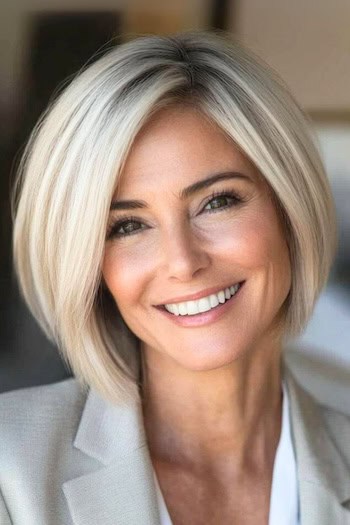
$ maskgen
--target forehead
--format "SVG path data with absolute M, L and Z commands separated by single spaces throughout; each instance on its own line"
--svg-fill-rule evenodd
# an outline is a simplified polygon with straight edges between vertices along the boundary
M 255 167 L 218 126 L 194 108 L 184 107 L 172 107 L 160 111 L 149 120 L 136 137 L 130 151 L 119 180 L 117 191 L 119 195 L 135 190 L 140 191 L 145 191 L 165 186 L 171 188 L 182 187 L 202 178 L 221 171 L 238 171 L 250 174 L 252 178 L 258 182 L 262 183 L 262 177 Z

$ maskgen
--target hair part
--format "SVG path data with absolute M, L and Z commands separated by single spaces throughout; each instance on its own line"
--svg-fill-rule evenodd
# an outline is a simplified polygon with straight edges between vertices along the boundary
M 63 357 L 83 386 L 93 386 L 111 400 L 135 393 L 138 383 L 137 339 L 124 323 L 113 300 L 100 278 L 110 204 L 129 151 L 137 134 L 154 114 L 171 105 L 187 105 L 198 110 L 221 129 L 258 169 L 268 184 L 286 233 L 292 268 L 292 286 L 285 305 L 284 330 L 286 338 L 300 335 L 311 315 L 316 301 L 327 280 L 336 249 L 337 239 L 334 203 L 326 175 L 312 136 L 310 123 L 278 76 L 263 62 L 224 32 L 182 32 L 169 36 L 144 36 L 116 47 L 77 75 L 70 84 L 49 106 L 34 129 L 24 152 L 13 197 L 14 234 L 13 239 L 13 256 L 21 291 L 32 313 L 48 337 L 57 343 Z

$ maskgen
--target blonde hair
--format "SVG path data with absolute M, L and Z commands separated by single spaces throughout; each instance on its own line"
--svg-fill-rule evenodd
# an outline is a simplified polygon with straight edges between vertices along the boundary
M 313 143 L 309 122 L 277 75 L 262 61 L 233 41 L 229 34 L 203 31 L 182 33 L 168 36 L 143 36 L 114 48 L 79 74 L 50 105 L 34 129 L 23 155 L 13 201 L 14 223 L 13 249 L 15 266 L 21 290 L 29 308 L 48 337 L 56 342 L 63 356 L 83 386 L 93 386 L 109 399 L 116 400 L 121 395 L 135 393 L 137 361 L 135 346 L 137 339 L 124 323 L 101 279 L 101 271 L 110 203 L 129 150 L 137 133 L 154 113 L 171 104 L 189 104 L 217 124 L 258 168 L 271 189 L 286 232 L 292 267 L 292 286 L 286 302 L 284 326 L 286 336 L 293 337 L 302 332 L 313 310 L 315 302 L 327 280 L 336 249 L 336 223 L 332 194 L 318 153 Z

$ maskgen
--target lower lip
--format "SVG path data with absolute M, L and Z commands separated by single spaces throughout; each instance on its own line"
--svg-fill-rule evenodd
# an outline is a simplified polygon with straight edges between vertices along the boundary
M 240 287 L 236 293 L 228 300 L 224 303 L 221 303 L 216 307 L 206 312 L 200 313 L 195 315 L 177 316 L 169 312 L 164 308 L 156 307 L 158 311 L 162 314 L 168 319 L 172 321 L 176 324 L 180 326 L 187 327 L 194 327 L 206 325 L 211 323 L 217 320 L 223 316 L 230 308 L 234 304 L 236 299 L 240 294 L 243 287 L 245 281 L 239 283 Z

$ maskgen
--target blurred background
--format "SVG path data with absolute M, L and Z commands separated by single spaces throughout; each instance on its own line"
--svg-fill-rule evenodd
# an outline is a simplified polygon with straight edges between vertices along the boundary
M 11 259 L 11 228 L 9 193 L 16 163 L 31 129 L 57 88 L 88 61 L 92 61 L 108 47 L 145 33 L 161 34 L 183 30 L 219 28 L 232 32 L 239 40 L 258 54 L 280 73 L 303 108 L 312 118 L 316 136 L 327 169 L 337 206 L 340 242 L 337 256 L 328 285 L 317 303 L 314 314 L 304 334 L 286 349 L 286 359 L 304 387 L 321 401 L 350 414 L 350 30 L 350 0 L 224 0 L 127 0 L 12 0 L 0 4 L 0 69 L 1 75 L 0 98 L 0 211 L 1 215 L 0 278 L 0 391 L 53 382 L 71 375 L 60 359 L 56 349 L 42 335 L 19 296 L 13 275 Z

